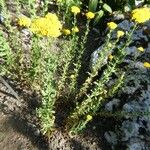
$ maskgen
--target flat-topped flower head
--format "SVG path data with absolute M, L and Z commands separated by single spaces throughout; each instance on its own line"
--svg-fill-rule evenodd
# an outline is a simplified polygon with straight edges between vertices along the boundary
M 150 20 L 150 8 L 146 7 L 142 8 L 138 8 L 133 10 L 132 13 L 132 20 L 133 20 L 138 23 L 143 23 L 149 20 Z
M 90 115 L 87 115 L 86 120 L 88 121 L 90 121 L 94 118 Z
M 143 64 L 145 68 L 150 68 L 150 63 L 148 62 L 144 62 Z
M 70 35 L 71 33 L 72 32 L 68 29 L 63 29 L 62 31 L 64 35 Z
M 20 26 L 29 27 L 31 24 L 31 19 L 25 16 L 23 16 L 19 18 L 18 23 Z
M 117 30 L 117 38 L 119 38 L 123 36 L 124 36 L 125 33 L 124 32 L 119 30 L 118 32 Z
M 76 33 L 79 32 L 79 28 L 76 26 L 72 28 L 72 32 Z
M 94 18 L 95 16 L 96 15 L 92 12 L 90 12 L 86 13 L 87 20 L 88 18 L 89 20 Z
M 112 54 L 111 53 L 108 57 L 110 61 L 114 58 Z
M 107 25 L 111 30 L 114 30 L 117 26 L 117 24 L 113 22 L 108 22 Z
M 110 43 L 108 43 L 108 47 L 111 48 L 112 46 L 112 44 Z
M 72 74 L 70 77 L 72 79 L 76 78 L 74 77 L 76 76 Z
M 61 35 L 62 24 L 61 23 L 58 19 L 58 16 L 57 18 L 56 14 L 49 13 L 44 17 L 40 17 L 32 21 L 30 29 L 33 33 L 44 36 L 57 37 Z
M 142 47 L 138 47 L 137 49 L 142 52 L 144 52 L 144 48 Z
M 75 14 L 75 15 L 79 13 L 80 13 L 80 8 L 76 6 L 72 6 L 71 8 L 71 12 Z
M 46 19 L 49 19 L 54 22 L 54 21 L 57 22 L 58 22 L 58 16 L 57 18 L 56 14 L 51 13 L 47 13 L 45 16 Z

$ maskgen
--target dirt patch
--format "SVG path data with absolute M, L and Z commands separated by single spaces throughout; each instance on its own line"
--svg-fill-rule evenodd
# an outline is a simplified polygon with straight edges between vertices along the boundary
M 12 116 L 2 114 L 1 112 L 0 115 L 0 145 L 1 149 L 6 150 L 10 149 L 11 150 L 11 149 L 18 150 L 37 150 L 37 149 L 32 143 L 29 138 L 24 136 L 23 134 L 16 132 L 14 128 L 13 127 L 16 122 L 16 120 L 12 118 Z
M 20 150 L 18 149 L 24 150 L 33 149 L 31 150 L 42 149 L 47 149 L 46 144 L 42 144 L 45 143 L 46 139 L 42 136 L 40 132 L 37 128 L 38 128 L 36 124 L 34 124 L 36 118 L 35 114 L 35 111 L 34 102 L 32 107 L 32 102 L 29 103 L 29 97 L 27 100 L 27 94 L 26 92 L 26 97 L 24 93 L 20 93 L 20 99 L 18 100 L 14 97 L 8 89 L 2 84 L 0 84 L 0 122 L 1 126 L 0 131 L 0 147 L 5 150 L 5 149 L 9 149 Z M 31 99 L 32 97 L 34 95 L 31 95 Z M 24 94 L 24 97 L 22 97 L 23 95 Z
M 92 150 L 101 150 L 110 149 L 108 144 L 104 140 L 103 136 L 105 129 L 110 128 L 109 124 L 106 126 L 105 120 L 101 118 L 97 118 L 90 123 L 84 133 L 80 135 L 74 137 L 70 137 L 66 132 L 60 129 L 56 130 L 49 138 L 42 135 L 40 131 L 39 121 L 36 115 L 36 108 L 40 106 L 38 101 L 39 97 L 33 92 L 22 91 L 17 87 L 19 86 L 15 84 L 10 80 L 5 80 L 13 87 L 20 97 L 20 101 L 16 99 L 6 87 L 0 82 L 0 147 L 4 150 L 12 149 L 15 150 Z

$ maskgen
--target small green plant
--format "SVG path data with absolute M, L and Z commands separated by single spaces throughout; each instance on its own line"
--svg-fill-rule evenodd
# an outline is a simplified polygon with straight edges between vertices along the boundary
M 87 89 L 92 82 L 93 77 L 97 76 L 98 74 L 98 69 L 101 68 L 101 60 L 102 60 L 109 54 L 105 55 L 104 55 L 108 49 L 107 45 L 103 51 L 103 49 L 102 48 L 103 57 L 99 57 L 98 61 L 97 59 L 98 64 L 99 65 L 95 64 L 93 71 L 90 75 L 88 79 L 83 85 L 82 89 L 81 87 L 81 92 L 85 92 L 87 98 L 77 105 L 75 109 L 71 115 L 68 122 L 72 122 L 68 125 L 70 129 L 71 133 L 77 134 L 76 133 L 77 130 L 78 132 L 81 127 L 83 130 L 83 123 L 85 128 L 84 117 L 85 116 L 89 114 L 94 115 L 95 115 L 98 110 L 103 103 L 105 101 L 111 96 L 119 89 L 122 84 L 123 79 L 125 75 L 123 71 L 121 77 L 120 75 L 117 81 L 112 88 L 112 89 L 107 90 L 106 84 L 110 79 L 112 74 L 117 72 L 118 68 L 117 66 L 122 63 L 126 55 L 125 50 L 129 45 L 132 41 L 131 42 L 131 37 L 136 27 L 136 25 L 135 25 L 132 31 L 127 35 L 127 39 L 128 39 L 124 45 L 122 47 L 118 48 L 116 47 L 116 43 L 117 43 L 120 37 L 123 36 L 123 31 L 122 34 L 118 34 L 121 33 L 119 30 L 118 32 L 117 40 L 116 40 L 114 49 L 117 49 L 116 53 L 114 56 L 113 60 L 108 63 L 107 68 L 103 73 L 101 78 L 94 82 L 94 88 L 91 89 L 90 94 L 87 94 Z M 99 67 L 99 68 L 97 67 L 98 65 Z
M 95 19 L 94 20 L 94 24 L 97 24 L 100 20 L 105 14 L 105 11 L 111 13 L 112 13 L 112 10 L 110 6 L 106 3 L 105 4 L 102 0 L 98 1 L 100 0 L 89 0 L 89 3 L 88 10 L 95 13 L 96 15 Z
M 0 73 L 1 71 L 0 75 L 4 75 L 13 68 L 14 60 L 14 54 L 13 54 L 11 49 L 9 45 L 9 43 L 4 36 L 4 34 L 1 30 L 0 32 L 0 64 L 1 62 L 0 69 Z
M 40 117 L 42 124 L 42 130 L 44 134 L 46 133 L 50 133 L 52 132 L 54 128 L 55 114 L 55 105 L 57 93 L 56 88 L 57 90 L 56 86 L 55 75 L 54 77 L 57 68 L 58 60 L 58 55 L 57 57 L 56 53 L 50 53 L 50 51 L 46 51 L 44 58 L 42 63 L 44 68 L 43 72 L 42 85 L 41 93 L 43 98 L 42 99 L 42 106 L 37 111 L 39 117 Z

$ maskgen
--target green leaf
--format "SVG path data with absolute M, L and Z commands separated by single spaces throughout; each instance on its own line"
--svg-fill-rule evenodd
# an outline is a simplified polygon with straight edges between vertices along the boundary
M 103 7 L 104 9 L 105 10 L 109 12 L 110 13 L 112 13 L 112 9 L 111 8 L 108 4 L 104 3 Z
M 101 10 L 97 12 L 94 20 L 94 25 L 96 25 L 103 16 L 104 15 L 104 11 L 102 10 Z
M 124 11 L 127 12 L 131 11 L 132 9 L 130 5 L 125 5 L 124 7 Z
M 98 0 L 89 0 L 89 11 L 94 12 L 96 11 L 98 4 Z

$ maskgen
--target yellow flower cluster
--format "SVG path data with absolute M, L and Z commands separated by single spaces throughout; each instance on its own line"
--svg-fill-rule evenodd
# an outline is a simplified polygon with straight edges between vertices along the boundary
M 71 8 L 71 12 L 75 14 L 76 16 L 79 12 L 80 14 L 80 8 L 76 6 L 72 6 Z
M 72 32 L 76 33 L 79 32 L 79 28 L 76 26 L 72 28 Z
M 30 28 L 32 32 L 37 34 L 40 35 L 46 36 L 57 37 L 61 35 L 61 32 L 62 26 L 56 15 L 51 13 L 48 13 L 45 17 L 41 17 L 34 20 L 33 21 L 31 24 L 31 27 Z
M 90 121 L 94 118 L 90 115 L 87 115 L 86 118 L 87 121 Z
M 136 21 L 138 23 L 143 23 L 149 20 L 150 18 L 150 8 L 146 7 L 144 8 L 138 8 L 133 10 L 132 13 L 132 19 Z
M 79 28 L 76 26 L 74 26 L 71 30 L 69 29 L 65 29 L 65 27 L 62 31 L 63 35 L 70 35 L 71 33 L 75 33 L 79 32 Z
M 150 63 L 148 62 L 144 62 L 143 66 L 144 64 L 144 67 L 149 68 L 150 68 Z
M 18 23 L 20 26 L 29 27 L 32 32 L 39 35 L 46 36 L 57 37 L 61 35 L 61 31 L 62 27 L 61 22 L 59 21 L 57 16 L 56 15 L 56 14 L 49 13 L 44 17 L 40 17 L 32 21 L 30 21 L 32 20 L 26 17 L 23 17 L 19 18 Z
M 114 58 L 114 57 L 111 53 L 108 57 L 110 61 Z
M 144 48 L 142 47 L 138 47 L 137 49 L 142 52 L 144 52 Z
M 124 36 L 125 33 L 124 32 L 119 30 L 118 32 L 117 30 L 117 38 L 119 38 L 123 36 Z
M 92 12 L 90 12 L 86 13 L 87 20 L 88 18 L 89 20 L 94 18 L 95 16 L 96 15 Z
M 31 24 L 31 19 L 25 16 L 23 16 L 19 18 L 18 23 L 20 26 L 29 27 Z
M 117 24 L 113 22 L 108 22 L 107 25 L 111 30 L 114 30 L 117 26 Z
M 62 31 L 64 35 L 70 35 L 71 33 L 72 32 L 68 29 L 63 29 Z

